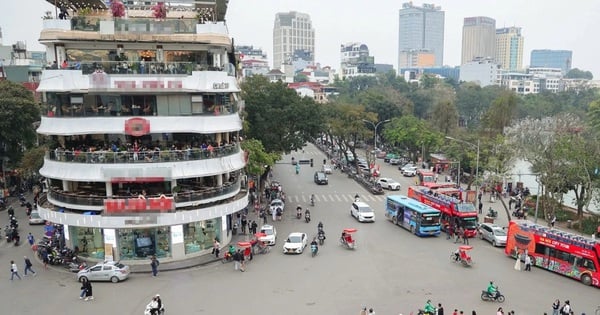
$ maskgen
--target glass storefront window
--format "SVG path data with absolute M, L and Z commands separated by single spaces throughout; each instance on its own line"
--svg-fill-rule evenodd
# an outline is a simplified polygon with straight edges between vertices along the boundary
M 208 221 L 195 222 L 183 225 L 184 233 L 185 253 L 186 255 L 210 248 L 213 246 L 213 241 L 216 237 L 219 241 L 221 240 L 220 233 L 221 219 L 219 218 L 207 220 Z
M 118 229 L 117 243 L 120 251 L 120 259 L 125 260 L 148 259 L 150 256 L 155 255 L 160 258 L 171 257 L 171 247 L 169 227 L 159 227 L 161 228 L 141 229 Z
M 104 259 L 105 254 L 104 249 L 104 238 L 103 234 L 102 229 L 98 228 L 88 228 L 82 227 L 70 226 L 69 231 L 73 244 L 73 248 L 77 247 L 79 251 L 79 255 L 95 259 Z

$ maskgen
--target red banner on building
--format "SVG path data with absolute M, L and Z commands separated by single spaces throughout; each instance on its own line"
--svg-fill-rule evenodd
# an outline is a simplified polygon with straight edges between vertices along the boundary
M 156 212 L 172 212 L 175 208 L 174 197 L 167 197 L 163 195 L 163 196 L 156 198 L 147 198 L 141 197 L 137 198 L 117 199 L 104 199 L 104 215 L 133 214 Z

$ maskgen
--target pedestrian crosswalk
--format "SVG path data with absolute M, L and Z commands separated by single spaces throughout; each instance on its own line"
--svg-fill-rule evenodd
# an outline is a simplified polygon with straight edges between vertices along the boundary
M 353 202 L 355 198 L 355 194 L 314 194 L 315 198 L 315 203 L 335 203 L 339 202 L 344 203 L 349 203 Z M 286 195 L 286 203 L 310 203 L 310 194 L 301 194 L 299 195 Z M 380 202 L 385 201 L 386 197 L 385 195 L 372 195 L 362 194 L 360 196 L 360 200 L 366 202 Z

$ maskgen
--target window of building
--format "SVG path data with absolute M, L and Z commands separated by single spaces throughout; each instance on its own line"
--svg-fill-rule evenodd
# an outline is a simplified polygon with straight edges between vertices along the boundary
M 80 256 L 87 257 L 95 259 L 104 259 L 105 255 L 104 248 L 104 241 L 103 230 L 99 228 L 91 228 L 71 226 L 69 228 L 69 235 L 71 236 L 73 248 L 78 250 Z
M 208 221 L 195 222 L 183 225 L 185 249 L 185 255 L 190 254 L 211 248 L 215 238 L 221 241 L 220 229 L 221 223 L 221 219 L 219 218 L 207 220 Z

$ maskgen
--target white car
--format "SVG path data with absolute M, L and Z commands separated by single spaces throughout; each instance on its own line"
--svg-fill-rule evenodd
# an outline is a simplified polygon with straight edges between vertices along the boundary
M 392 190 L 400 190 L 401 186 L 401 184 L 394 180 L 390 178 L 381 178 L 376 182 L 380 184 L 382 188 Z
M 401 160 L 400 158 L 391 158 L 389 161 L 390 165 L 396 165 L 400 164 Z
M 413 177 L 417 175 L 417 167 L 409 167 L 411 168 L 404 169 L 402 172 L 403 176 L 408 177 Z
M 492 243 L 493 246 L 506 246 L 507 240 L 507 234 L 505 229 L 495 224 L 483 223 L 479 225 L 478 231 L 480 238 L 487 240 Z
M 408 163 L 402 166 L 399 166 L 398 168 L 401 172 L 402 173 L 407 169 L 409 169 L 417 166 L 415 166 L 415 165 L 411 163 Z
M 294 233 L 290 233 L 283 246 L 283 254 L 302 254 L 304 249 L 307 245 L 307 237 L 306 233 L 296 232 L 292 232 Z
M 46 221 L 40 217 L 39 212 L 37 211 L 32 211 L 31 213 L 28 221 L 29 225 L 42 225 L 46 223 Z
M 283 211 L 285 207 L 285 203 L 281 200 L 279 199 L 275 199 L 271 201 L 270 208 L 270 213 L 274 213 L 279 208 Z
M 363 202 L 359 201 L 356 201 L 352 203 L 350 211 L 351 216 L 355 217 L 359 222 L 375 222 L 375 214 L 371 207 L 367 204 Z
M 330 165 L 325 164 L 325 165 L 322 166 L 322 171 L 327 174 L 332 174 L 332 169 Z
M 264 225 L 260 228 L 260 232 L 266 234 L 266 236 L 263 236 L 259 238 L 259 240 L 270 246 L 275 245 L 277 236 L 277 232 L 275 227 L 271 225 Z
M 106 261 L 84 269 L 78 272 L 77 279 L 80 283 L 84 277 L 90 281 L 110 281 L 116 283 L 127 279 L 130 273 L 130 269 L 129 266 L 124 265 L 119 262 L 111 261 Z

